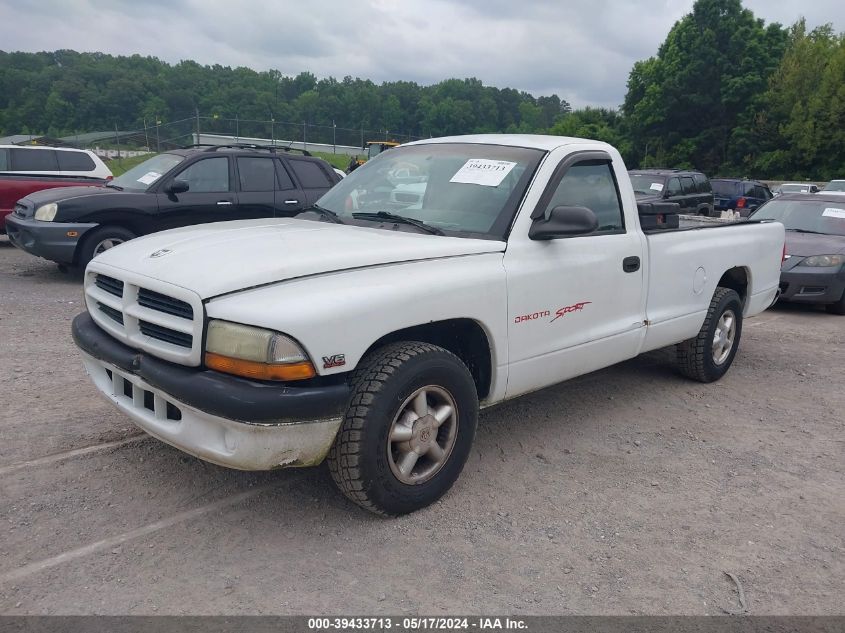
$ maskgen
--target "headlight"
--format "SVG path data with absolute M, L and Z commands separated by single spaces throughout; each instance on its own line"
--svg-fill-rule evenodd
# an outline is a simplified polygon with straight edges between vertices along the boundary
M 808 257 L 799 264 L 800 266 L 819 267 L 834 267 L 842 265 L 845 261 L 845 255 L 837 254 L 832 255 L 820 255 Z
M 50 204 L 43 205 L 37 208 L 34 216 L 36 220 L 45 221 L 53 221 L 58 209 L 58 205 L 55 203 L 48 203 Z
M 222 372 L 260 380 L 280 380 L 284 381 L 308 379 L 315 376 L 316 372 L 306 353 L 294 340 L 282 334 L 270 330 L 213 319 L 209 324 L 206 344 L 205 363 L 208 368 Z

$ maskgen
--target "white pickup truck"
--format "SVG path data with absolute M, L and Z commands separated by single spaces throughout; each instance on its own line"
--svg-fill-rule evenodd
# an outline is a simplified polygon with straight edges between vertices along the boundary
M 743 319 L 766 310 L 777 297 L 784 242 L 782 224 L 749 222 L 678 230 L 674 208 L 637 204 L 622 157 L 608 144 L 582 139 L 524 135 L 479 135 L 426 140 L 390 149 L 352 173 L 299 217 L 229 222 L 177 229 L 133 240 L 93 259 L 84 276 L 87 311 L 74 319 L 73 332 L 87 371 L 100 391 L 148 433 L 194 456 L 231 468 L 256 470 L 327 463 L 335 482 L 354 503 L 388 516 L 412 511 L 438 500 L 457 479 L 470 452 L 480 407 L 486 407 L 631 358 L 643 352 L 676 344 L 681 373 L 704 383 L 720 379 L 737 353 Z

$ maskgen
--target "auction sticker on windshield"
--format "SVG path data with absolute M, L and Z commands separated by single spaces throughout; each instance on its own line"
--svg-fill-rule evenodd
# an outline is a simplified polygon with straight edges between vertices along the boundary
M 140 177 L 136 180 L 139 182 L 146 185 L 150 185 L 151 184 L 161 177 L 161 174 L 151 171 Z
M 455 174 L 449 181 L 455 183 L 475 184 L 485 186 L 497 187 L 517 164 L 516 162 L 482 159 L 469 159 Z
M 661 193 L 665 186 L 661 183 L 651 183 L 650 188 L 650 189 Z
M 834 218 L 845 219 L 845 209 L 835 208 L 827 208 L 823 211 L 822 215 L 826 217 L 832 217 Z

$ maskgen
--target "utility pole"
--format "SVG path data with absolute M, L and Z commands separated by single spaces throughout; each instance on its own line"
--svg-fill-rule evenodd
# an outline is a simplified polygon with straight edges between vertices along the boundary
M 275 148 L 276 142 L 275 144 L 274 125 L 274 116 L 271 115 L 271 143 Z
M 119 138 L 118 131 L 118 126 L 116 122 L 115 124 L 115 138 L 117 149 L 117 157 L 119 164 L 121 159 L 120 148 Z
M 336 124 L 334 119 L 332 120 L 333 134 L 333 154 L 336 154 Z
M 161 122 L 161 121 L 156 114 L 156 141 L 157 153 L 161 152 L 160 151 L 160 148 L 159 129 Z
M 147 125 L 146 118 L 144 117 L 143 121 L 144 125 L 145 139 L 145 146 L 148 151 L 149 149 L 149 141 Z
M 198 107 L 195 108 L 196 118 L 196 142 L 197 144 L 201 143 L 200 136 L 200 118 L 199 114 Z
M 239 139 L 239 117 L 237 112 L 236 115 L 235 119 L 236 127 L 235 142 L 237 143 Z
M 303 150 L 307 150 L 307 146 L 306 127 L 306 123 L 304 120 L 303 125 Z

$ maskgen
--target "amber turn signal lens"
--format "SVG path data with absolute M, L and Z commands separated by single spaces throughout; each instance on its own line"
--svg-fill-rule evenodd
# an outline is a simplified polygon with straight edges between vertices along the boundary
M 222 372 L 256 380 L 291 381 L 309 379 L 317 374 L 311 362 L 302 362 L 286 364 L 269 364 L 233 358 L 210 352 L 205 353 L 205 364 L 207 368 Z

